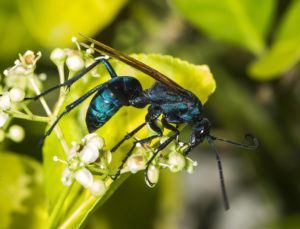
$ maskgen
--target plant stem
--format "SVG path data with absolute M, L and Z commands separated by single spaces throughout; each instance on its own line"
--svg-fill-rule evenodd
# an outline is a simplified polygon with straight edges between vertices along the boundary
M 33 121 L 44 122 L 48 123 L 49 121 L 49 117 L 40 116 L 36 115 L 29 115 L 21 112 L 15 113 L 14 111 L 12 112 L 8 112 L 15 118 L 16 118 L 28 120 Z
M 106 195 L 104 194 L 101 198 L 97 198 L 93 196 L 91 196 L 82 203 L 60 226 L 60 228 L 73 228 L 75 221 L 78 226 L 81 225 L 85 217 L 81 217 L 82 213 L 83 214 L 86 216 L 88 215 L 90 211 L 94 208 L 95 205 L 101 201 L 101 199 Z M 105 191 L 108 192 L 111 184 L 112 184 L 113 180 L 109 178 L 106 183 L 107 190 Z
M 64 87 L 60 87 L 59 98 L 56 104 L 56 106 L 53 113 L 54 116 L 57 116 L 59 111 L 60 111 L 61 106 L 62 106 L 65 99 L 65 89 Z M 64 70 L 64 66 L 65 65 L 61 64 L 57 66 L 59 75 L 60 83 L 61 85 L 64 82 L 65 78 Z
M 69 152 L 69 149 L 67 144 L 64 139 L 60 128 L 59 127 L 55 127 L 54 131 L 60 141 L 63 148 L 66 153 Z M 43 97 L 40 97 L 39 99 L 46 113 L 50 118 L 50 119 L 52 122 L 54 118 L 50 109 L 48 105 Z M 31 76 L 30 74 L 29 79 L 31 84 L 34 90 L 37 95 L 41 94 L 41 92 L 38 87 L 32 74 Z
M 50 215 L 49 221 L 48 226 L 49 224 L 49 228 L 57 228 L 57 224 L 58 224 L 60 210 L 61 210 L 64 203 L 70 191 L 72 186 L 68 186 L 59 196 L 59 199 L 55 205 Z

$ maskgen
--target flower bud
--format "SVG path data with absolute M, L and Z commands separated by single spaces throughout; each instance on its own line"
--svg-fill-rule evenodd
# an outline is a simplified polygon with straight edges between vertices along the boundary
M 197 161 L 194 161 L 189 158 L 186 158 L 186 163 L 185 170 L 190 174 L 191 174 L 195 171 L 195 167 L 198 165 Z
M 99 156 L 99 152 L 98 148 L 97 148 L 93 145 L 86 145 L 79 154 L 81 161 L 85 163 L 91 163 L 95 162 L 98 158 Z
M 101 149 L 104 145 L 104 139 L 96 134 L 97 133 L 91 133 L 93 134 L 89 134 L 84 137 L 83 141 L 87 143 L 85 144 L 91 144 L 95 146 L 96 148 Z
M 168 163 L 171 171 L 174 172 L 178 172 L 182 170 L 185 166 L 185 157 L 181 154 L 176 152 L 172 152 L 172 154 L 171 152 L 168 159 Z
M 90 188 L 93 183 L 93 177 L 91 173 L 88 169 L 84 168 L 83 168 L 79 170 L 74 174 L 75 178 L 80 184 L 86 188 Z
M 92 184 L 89 189 L 90 189 L 91 193 L 95 196 L 102 196 L 106 191 L 106 186 L 104 182 L 105 181 L 99 180 L 95 180 Z
M 9 117 L 9 115 L 8 114 L 1 111 L 0 112 L 0 128 L 4 126 Z
M 0 97 L 0 110 L 6 110 L 10 108 L 11 104 L 10 97 L 9 98 L 9 93 L 5 92 L 7 93 L 5 93 L 1 96 Z
M 66 53 L 63 49 L 59 48 L 57 48 L 53 50 L 50 55 L 50 59 L 57 65 L 61 64 L 65 61 L 67 57 Z
M 66 64 L 70 71 L 77 72 L 81 70 L 85 67 L 85 64 L 82 58 L 78 55 L 73 55 L 69 56 L 66 60 Z
M 144 157 L 141 155 L 133 155 L 128 159 L 127 164 L 127 168 L 133 173 L 135 173 L 145 168 L 146 164 Z
M 62 183 L 66 186 L 70 186 L 73 182 L 73 175 L 71 171 L 67 168 L 65 168 L 62 173 L 62 175 L 61 179 Z
M 15 87 L 17 88 L 12 88 L 9 92 L 9 94 L 11 101 L 15 102 L 19 102 L 23 100 L 25 98 L 25 94 L 24 90 L 23 90 L 20 88 L 19 88 Z
M 146 182 L 149 187 L 153 187 L 158 181 L 159 177 L 159 170 L 156 166 L 152 165 L 150 165 L 147 171 L 147 175 L 146 173 L 148 179 L 146 179 Z M 150 182 L 152 183 L 149 183 Z
M 9 138 L 13 141 L 16 142 L 20 142 L 24 139 L 25 135 L 25 131 L 24 130 L 21 126 L 17 125 L 12 125 L 9 129 L 8 134 Z

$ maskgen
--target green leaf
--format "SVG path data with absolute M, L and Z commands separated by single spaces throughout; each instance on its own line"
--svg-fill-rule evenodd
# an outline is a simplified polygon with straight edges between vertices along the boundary
M 71 227 L 82 223 L 95 206 L 101 205 L 105 199 L 113 193 L 113 189 L 117 188 L 121 183 L 121 179 L 112 183 L 107 192 L 102 199 L 93 197 L 87 190 L 83 192 L 80 186 L 75 184 L 69 188 L 64 187 L 61 183 L 61 175 L 64 165 L 53 161 L 53 156 L 56 155 L 63 159 L 65 158 L 60 142 L 53 133 L 45 142 L 44 150 L 44 165 L 46 181 L 46 190 L 50 208 L 50 214 L 56 211 L 56 207 L 58 202 L 63 199 L 66 203 L 57 215 L 61 216 L 60 220 L 53 219 L 52 227 L 63 224 Z M 141 55 L 132 55 L 137 59 L 157 69 L 171 78 L 179 84 L 196 94 L 204 104 L 209 96 L 215 89 L 215 82 L 209 68 L 205 65 L 193 65 L 185 61 L 168 56 L 156 55 L 157 54 L 147 55 L 139 54 Z M 147 109 L 139 109 L 131 107 L 124 107 L 119 111 L 102 127 L 97 132 L 104 137 L 108 150 L 121 139 L 128 132 L 144 121 Z M 69 114 L 58 124 L 63 131 L 63 135 L 69 145 L 73 141 L 80 141 L 82 137 L 88 133 L 85 126 L 85 115 L 89 101 L 87 101 Z M 65 105 L 70 103 L 89 90 L 97 85 L 105 82 L 109 80 L 109 76 L 103 66 L 99 66 L 99 70 L 101 74 L 101 78 L 92 79 L 88 76 L 72 86 L 66 100 Z M 141 82 L 144 88 L 148 88 L 155 82 L 152 78 L 139 72 L 131 67 L 117 61 L 110 61 L 119 75 L 129 75 L 138 78 Z M 118 166 L 128 149 L 129 141 L 114 155 L 114 165 Z M 148 133 L 146 129 L 136 136 L 142 138 Z M 106 183 L 109 187 L 110 182 Z
M 39 43 L 46 47 L 52 48 L 54 47 L 68 45 L 72 36 L 77 35 L 79 32 L 84 34 L 91 35 L 101 30 L 111 22 L 126 2 L 126 0 L 112 0 L 108 1 L 102 0 L 78 0 L 74 1 L 62 0 L 49 0 L 46 2 L 38 0 L 27 0 L 29 1 L 18 0 L 19 8 L 22 19 L 23 22 L 31 33 Z
M 250 73 L 255 79 L 264 80 L 270 80 L 278 77 L 285 72 L 295 65 L 299 61 L 300 55 L 300 33 L 299 29 L 300 19 L 300 0 L 295 0 L 290 6 L 280 25 L 278 32 L 275 37 L 275 39 L 269 51 L 257 61 L 250 66 Z
M 46 205 L 44 193 L 42 168 L 40 164 L 29 158 L 9 152 L 5 153 L 0 153 L 0 159 L 1 163 L 0 170 L 0 216 L 1 228 L 43 228 L 45 224 L 47 216 Z
M 258 55 L 264 51 L 265 45 L 264 39 L 267 33 L 271 23 L 275 6 L 275 0 L 221 0 L 223 1 L 215 0 L 175 0 L 175 5 L 188 20 L 198 28 L 216 40 L 225 41 L 247 49 L 253 53 Z

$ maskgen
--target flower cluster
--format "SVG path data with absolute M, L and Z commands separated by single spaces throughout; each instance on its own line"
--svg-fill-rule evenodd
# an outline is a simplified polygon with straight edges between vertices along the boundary
M 83 138 L 80 144 L 73 142 L 70 151 L 68 155 L 67 161 L 63 161 L 56 156 L 52 159 L 55 161 L 59 161 L 65 164 L 67 166 L 63 171 L 61 181 L 66 186 L 70 186 L 75 180 L 81 184 L 85 188 L 89 189 L 94 196 L 100 196 L 104 194 L 106 190 L 106 186 L 104 181 L 109 175 L 109 169 L 108 167 L 112 159 L 111 151 L 104 151 L 104 139 L 93 133 L 89 134 Z
M 92 47 L 84 50 L 80 50 L 82 49 L 77 41 L 76 37 L 73 37 L 72 40 L 76 45 L 77 46 L 77 50 L 66 48 L 65 49 L 57 48 L 53 50 L 50 56 L 50 59 L 59 67 L 65 64 L 67 67 L 69 71 L 69 78 L 71 77 L 82 70 L 86 67 L 95 62 L 95 58 L 93 56 L 94 51 Z M 99 77 L 99 73 L 96 67 L 88 73 L 88 74 L 94 77 Z
M 36 53 L 28 49 L 24 54 L 19 54 L 19 58 L 15 61 L 13 66 L 6 69 L 1 77 L 0 92 L 0 142 L 7 138 L 9 138 L 17 143 L 24 139 L 25 133 L 22 127 L 17 125 L 9 126 L 11 119 L 16 118 L 39 121 L 48 122 L 52 119 L 52 116 L 57 116 L 60 107 L 57 107 L 55 111 L 51 112 L 45 100 L 41 97 L 41 102 L 47 116 L 42 116 L 34 115 L 32 111 L 27 107 L 29 100 L 24 101 L 26 97 L 32 97 L 41 93 L 42 86 L 42 81 L 46 79 L 46 73 L 36 74 L 35 71 L 38 60 L 42 57 L 41 52 Z M 77 49 L 65 49 L 57 48 L 52 51 L 50 58 L 57 67 L 60 81 L 62 84 L 65 80 L 65 66 L 68 68 L 68 77 L 70 78 L 86 67 L 87 67 L 95 61 L 93 55 L 93 49 L 89 48 L 82 50 L 75 37 L 71 40 L 76 44 Z M 59 104 L 62 104 L 65 97 L 64 89 L 62 88 L 58 101 Z M 99 75 L 97 68 L 94 68 L 89 74 L 97 78 Z
M 14 62 L 14 66 L 6 69 L 3 73 L 4 75 L 1 80 L 0 97 L 0 141 L 3 141 L 5 137 L 7 137 L 16 142 L 19 142 L 23 140 L 25 134 L 23 129 L 21 126 L 15 125 L 9 127 L 9 122 L 12 117 L 16 116 L 20 116 L 21 113 L 20 110 L 24 109 L 24 105 L 22 103 L 25 97 L 25 94 L 32 94 L 33 90 L 30 80 L 34 80 L 36 84 L 40 84 L 40 80 L 38 78 L 34 73 L 36 66 L 37 61 L 41 58 L 41 54 L 39 51 L 36 55 L 33 51 L 28 50 L 23 55 L 19 54 L 19 58 Z
M 137 145 L 138 149 L 134 154 L 130 156 L 123 171 L 124 172 L 128 172 L 135 173 L 141 170 L 146 169 L 146 176 L 147 176 L 145 180 L 148 186 L 152 187 L 154 185 L 158 182 L 159 174 L 160 169 L 168 169 L 174 173 L 186 170 L 188 173 L 192 173 L 197 165 L 197 162 L 184 155 L 185 150 L 188 147 L 185 143 L 177 141 L 173 141 L 167 149 L 163 150 L 152 162 L 147 169 L 147 163 L 153 155 L 155 151 L 155 147 L 146 144 L 142 145 Z M 167 137 L 162 137 L 160 140 L 161 143 L 166 140 Z

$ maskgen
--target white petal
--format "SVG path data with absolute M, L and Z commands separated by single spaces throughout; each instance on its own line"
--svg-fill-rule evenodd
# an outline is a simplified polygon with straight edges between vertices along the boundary
M 93 183 L 93 177 L 91 173 L 88 169 L 84 168 L 83 168 L 79 170 L 75 173 L 75 179 L 82 185 L 86 188 L 90 188 Z
M 198 165 L 197 161 L 194 161 L 189 158 L 186 158 L 186 164 L 185 168 L 186 166 L 186 171 L 190 174 L 191 174 L 195 171 L 195 167 Z
M 146 164 L 146 163 L 143 156 L 141 155 L 134 155 L 130 157 L 127 162 L 127 168 L 133 173 L 135 173 L 145 168 Z
M 83 139 L 84 142 L 86 142 L 86 144 L 91 144 L 95 145 L 98 149 L 101 149 L 104 145 L 104 139 L 96 134 L 97 133 L 94 133 L 86 135 Z
M 168 159 L 168 163 L 170 167 L 170 170 L 173 172 L 177 172 L 182 170 L 185 166 L 185 158 L 182 154 L 175 152 L 174 152 L 170 154 Z
M 57 64 L 64 61 L 65 60 L 67 56 L 65 51 L 64 50 L 60 48 L 58 48 L 54 49 L 51 53 L 50 58 L 55 64 Z
M 66 64 L 70 71 L 72 71 L 76 72 L 82 70 L 85 66 L 85 64 L 82 58 L 78 55 L 71 55 L 73 56 L 69 56 L 66 61 Z
M 9 116 L 8 114 L 1 111 L 0 112 L 0 128 L 3 127 L 7 120 L 8 120 Z
M 12 88 L 9 92 L 10 99 L 14 102 L 18 102 L 22 101 L 25 97 L 25 93 L 24 90 L 23 90 L 20 88 Z
M 153 185 L 154 185 L 158 182 L 159 176 L 159 169 L 153 165 L 150 165 L 147 172 L 147 176 L 149 180 L 152 184 L 149 184 L 147 179 L 146 178 L 146 182 L 149 187 L 153 187 Z
M 72 184 L 73 180 L 73 175 L 71 171 L 67 168 L 65 169 L 64 169 L 62 173 L 62 177 L 61 179 L 62 183 L 66 186 L 70 186 Z
M 9 129 L 8 134 L 9 138 L 14 141 L 16 142 L 20 142 L 24 139 L 25 135 L 25 131 L 24 130 L 21 126 L 17 125 L 12 125 Z
M 7 93 L 5 93 L 1 96 L 0 97 L 0 109 L 2 110 L 6 110 L 10 108 L 11 103 L 9 95 L 9 93 L 5 92 Z
M 105 181 L 99 180 L 95 180 L 91 186 L 90 189 L 91 193 L 95 196 L 102 196 L 106 191 L 106 186 L 104 182 Z
M 99 150 L 95 147 L 92 145 L 86 145 L 79 154 L 81 161 L 85 163 L 92 163 L 96 161 L 98 159 L 99 155 Z

